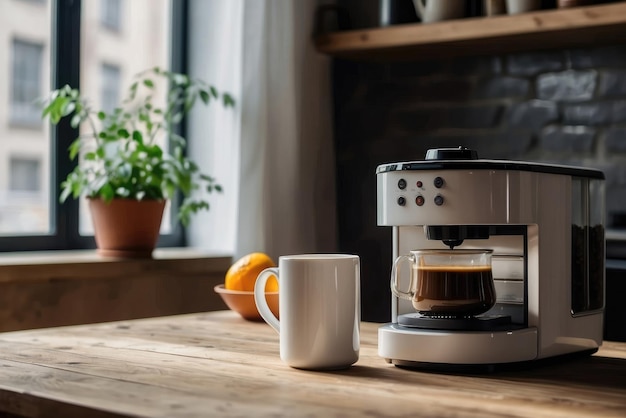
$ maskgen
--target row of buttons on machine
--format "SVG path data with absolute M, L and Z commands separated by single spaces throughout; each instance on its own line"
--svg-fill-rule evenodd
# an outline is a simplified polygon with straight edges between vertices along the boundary
M 433 185 L 437 188 L 442 188 L 444 184 L 445 183 L 443 178 L 441 177 L 436 177 L 433 181 Z M 407 185 L 407 183 L 405 179 L 401 178 L 398 182 L 398 188 L 402 190 L 406 189 Z M 422 188 L 423 186 L 423 182 L 419 180 L 415 183 L 418 188 Z
M 437 188 L 441 188 L 445 184 L 444 180 L 440 177 L 436 177 L 433 181 L 433 185 Z M 434 197 L 434 202 L 437 206 L 441 206 L 444 202 L 444 198 L 439 194 Z M 415 199 L 415 203 L 419 206 L 421 206 L 425 203 L 425 199 L 422 195 L 418 195 Z M 398 188 L 402 190 L 406 189 L 407 183 L 405 179 L 400 179 L 398 182 Z M 403 206 L 406 204 L 406 197 L 400 196 L 397 200 L 398 205 Z M 419 180 L 415 183 L 418 188 L 423 188 L 423 182 Z
M 434 199 L 434 203 L 438 206 L 439 206 L 443 205 L 444 201 L 444 197 L 440 195 L 436 195 Z M 418 206 L 422 206 L 425 202 L 425 200 L 423 196 L 422 195 L 418 195 L 415 200 L 415 202 Z M 403 206 L 406 204 L 406 198 L 402 196 L 400 196 L 397 200 L 398 205 Z

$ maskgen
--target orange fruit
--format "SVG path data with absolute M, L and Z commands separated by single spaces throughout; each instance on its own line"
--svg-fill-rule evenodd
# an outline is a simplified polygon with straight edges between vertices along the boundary
M 258 275 L 265 269 L 271 267 L 275 267 L 273 260 L 266 254 L 258 252 L 246 255 L 235 262 L 229 269 L 226 274 L 224 287 L 229 290 L 250 291 L 254 291 L 254 286 Z M 265 289 L 266 292 L 274 292 L 278 291 L 278 281 L 273 274 L 267 281 Z

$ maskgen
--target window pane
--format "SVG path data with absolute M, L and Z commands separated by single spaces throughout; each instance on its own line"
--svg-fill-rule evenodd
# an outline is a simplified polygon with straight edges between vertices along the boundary
M 106 64 L 102 64 L 101 71 L 101 109 L 108 113 L 112 112 L 120 103 L 121 77 L 121 72 L 119 66 Z
M 12 86 L 11 90 L 12 94 L 10 103 L 11 123 L 38 126 L 42 124 L 39 108 L 36 101 L 41 96 L 42 92 L 41 86 L 42 82 L 42 66 L 43 44 L 31 42 L 19 39 L 14 39 L 12 45 L 12 74 L 11 78 Z
M 121 0 L 100 0 L 101 6 L 101 21 L 104 26 L 109 29 L 114 30 L 119 30 L 121 26 Z
M 50 90 L 50 61 L 51 1 L 1 1 L 0 6 L 0 42 L 8 48 L 0 48 L 0 236 L 12 236 L 38 234 L 47 234 L 51 232 L 50 210 L 51 176 L 49 126 L 41 119 L 41 107 L 37 102 Z
M 81 77 L 81 91 L 98 110 L 110 110 L 120 106 L 127 93 L 135 75 L 142 71 L 157 66 L 166 69 L 170 67 L 171 13 L 171 0 L 135 0 L 129 1 L 100 0 L 100 2 L 86 0 L 82 4 L 81 51 L 80 73 Z M 93 231 L 86 200 L 82 199 L 80 205 L 80 234 L 91 235 Z M 165 214 L 161 233 L 171 232 L 169 209 Z M 86 123 L 81 129 L 81 135 L 87 136 L 91 131 Z M 121 30 L 111 32 L 112 25 Z M 158 140 L 164 141 L 165 137 Z
M 41 189 L 40 173 L 41 163 L 38 159 L 34 159 L 15 157 L 11 157 L 10 162 L 10 170 L 9 174 L 10 178 L 10 190 L 17 192 L 39 192 Z

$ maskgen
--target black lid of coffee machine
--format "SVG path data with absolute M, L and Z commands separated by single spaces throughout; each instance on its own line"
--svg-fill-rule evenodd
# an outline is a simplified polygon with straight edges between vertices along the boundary
M 508 160 L 479 159 L 477 151 L 462 146 L 455 148 L 443 148 L 429 149 L 426 153 L 425 159 L 420 161 L 410 161 L 382 164 L 377 167 L 376 174 L 386 173 L 396 171 L 429 170 L 465 169 L 478 170 L 482 169 L 489 170 L 514 170 L 556 174 L 599 179 L 605 179 L 604 173 L 600 170 L 564 165 Z
M 428 149 L 424 160 L 474 160 L 478 159 L 477 151 L 461 146 L 457 148 L 446 148 Z

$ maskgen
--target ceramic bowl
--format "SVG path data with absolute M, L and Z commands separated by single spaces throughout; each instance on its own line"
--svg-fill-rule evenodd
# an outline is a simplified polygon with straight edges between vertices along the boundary
M 254 298 L 254 292 L 250 291 L 241 291 L 225 289 L 223 283 L 214 287 L 214 291 L 219 294 L 227 306 L 232 310 L 240 314 L 244 319 L 252 321 L 262 321 L 262 318 L 258 312 Z M 278 292 L 266 292 L 266 298 L 270 309 L 278 318 Z

